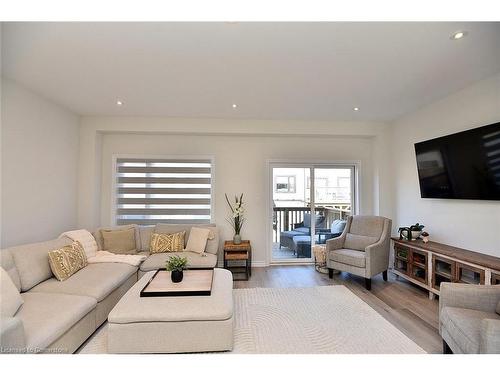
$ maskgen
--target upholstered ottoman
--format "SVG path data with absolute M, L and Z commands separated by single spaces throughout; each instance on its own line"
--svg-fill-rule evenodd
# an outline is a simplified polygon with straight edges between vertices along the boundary
M 140 297 L 140 292 L 155 273 L 154 271 L 146 273 L 122 298 L 109 314 L 108 319 L 108 353 L 178 353 L 224 351 L 232 350 L 233 344 L 233 317 L 232 274 L 228 270 L 215 268 L 213 279 L 211 296 L 148 297 Z

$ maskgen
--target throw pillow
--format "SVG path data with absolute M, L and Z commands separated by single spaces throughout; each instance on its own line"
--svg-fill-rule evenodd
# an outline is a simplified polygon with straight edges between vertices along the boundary
M 136 232 L 135 228 L 129 228 L 122 230 L 101 230 L 102 235 L 103 239 L 103 250 L 118 254 L 136 254 L 136 237 L 135 239 Z
M 13 282 L 6 270 L 0 267 L 0 273 L 1 291 L 0 298 L 1 316 L 9 317 L 13 317 L 17 312 L 24 301 L 19 291 Z
M 153 233 L 151 237 L 150 253 L 178 252 L 183 251 L 184 247 L 184 243 L 185 231 L 174 233 L 169 234 L 163 233 Z
M 60 281 L 64 281 L 88 264 L 85 252 L 81 244 L 77 241 L 72 243 L 72 244 L 59 249 L 53 250 L 48 253 L 50 267 L 55 277 Z
M 210 229 L 197 227 L 192 227 L 190 232 L 185 251 L 195 252 L 201 254 L 205 252 L 206 245 L 208 240 L 211 233 Z M 213 239 L 213 233 L 212 236 Z

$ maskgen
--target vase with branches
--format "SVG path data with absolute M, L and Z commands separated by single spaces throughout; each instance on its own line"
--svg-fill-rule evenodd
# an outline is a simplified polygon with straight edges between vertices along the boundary
M 233 244 L 241 244 L 241 230 L 245 220 L 243 215 L 244 211 L 243 202 L 243 192 L 239 197 L 235 195 L 234 202 L 235 203 L 231 203 L 226 193 L 225 196 L 226 200 L 231 211 L 231 215 L 227 219 L 231 225 L 234 231 Z

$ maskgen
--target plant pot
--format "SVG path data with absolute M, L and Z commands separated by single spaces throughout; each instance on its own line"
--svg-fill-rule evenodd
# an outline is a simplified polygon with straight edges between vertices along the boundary
M 417 240 L 420 236 L 422 232 L 423 231 L 411 231 L 412 240 Z
M 241 239 L 241 235 L 239 234 L 235 234 L 233 238 L 233 243 L 236 245 L 241 244 L 242 240 Z
M 177 283 L 182 281 L 183 279 L 183 270 L 175 270 L 171 271 L 171 279 L 173 283 Z

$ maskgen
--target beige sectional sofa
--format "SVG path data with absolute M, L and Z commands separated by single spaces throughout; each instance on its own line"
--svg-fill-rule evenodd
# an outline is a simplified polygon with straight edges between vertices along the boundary
M 191 226 L 159 224 L 155 227 L 136 227 L 136 240 L 138 253 L 149 256 L 139 267 L 121 263 L 97 263 L 88 265 L 64 281 L 59 281 L 53 276 L 48 259 L 48 251 L 71 244 L 71 240 L 63 238 L 50 241 L 13 247 L 1 250 L 1 267 L 5 269 L 20 293 L 24 302 L 14 316 L 1 316 L 1 340 L 0 345 L 2 353 L 74 352 L 107 318 L 109 313 L 119 300 L 137 281 L 146 272 L 164 267 L 169 256 L 180 253 L 165 253 L 149 255 L 149 244 L 152 232 L 171 233 L 186 229 L 187 240 Z M 183 251 L 182 255 L 187 257 L 191 268 L 212 268 L 216 266 L 219 246 L 218 228 L 212 225 L 215 238 L 209 241 L 203 255 Z M 102 239 L 98 230 L 94 233 L 98 247 L 102 250 Z

